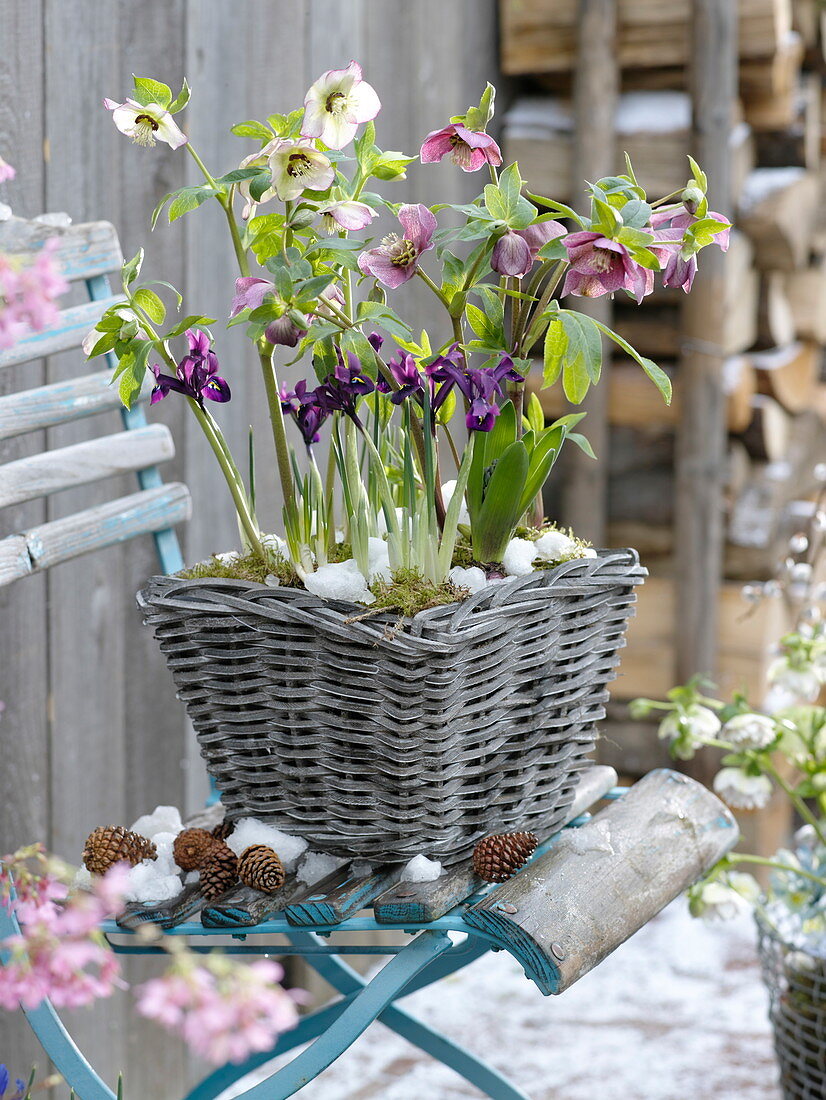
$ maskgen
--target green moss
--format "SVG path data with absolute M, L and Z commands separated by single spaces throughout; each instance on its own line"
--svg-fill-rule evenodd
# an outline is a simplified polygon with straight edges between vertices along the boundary
M 411 617 L 424 610 L 461 601 L 469 595 L 468 590 L 448 582 L 437 584 L 428 580 L 415 570 L 409 569 L 401 569 L 394 572 L 390 582 L 378 581 L 370 587 L 376 598 L 376 602 L 370 606 L 368 614 L 384 610 L 395 610 L 403 617 Z
M 209 559 L 181 571 L 176 575 L 185 579 L 197 579 L 214 577 L 240 580 L 265 584 L 266 577 L 272 575 L 278 577 L 281 585 L 288 587 L 300 587 L 301 583 L 292 565 L 277 553 L 268 553 L 265 559 L 253 552 L 230 561 L 223 561 L 214 555 Z
M 331 563 L 339 563 L 353 557 L 352 547 L 350 543 L 343 542 L 336 544 L 333 548 L 328 550 L 328 561 Z

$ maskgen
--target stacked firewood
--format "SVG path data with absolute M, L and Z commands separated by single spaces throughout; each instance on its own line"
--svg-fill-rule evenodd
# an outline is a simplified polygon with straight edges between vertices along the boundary
M 826 387 L 823 364 L 826 335 L 826 220 L 821 213 L 824 174 L 821 156 L 826 140 L 821 118 L 826 21 L 817 0 L 739 0 L 739 93 L 731 142 L 732 178 L 737 200 L 727 265 L 725 350 L 729 432 L 726 579 L 720 602 L 723 688 L 761 682 L 765 647 L 783 627 L 774 611 L 742 623 L 741 583 L 770 577 L 815 488 L 814 466 L 826 459 Z M 640 307 L 615 297 L 613 328 L 670 373 L 674 383 L 674 401 L 666 408 L 654 387 L 631 360 L 615 360 L 609 367 L 610 474 L 607 510 L 609 545 L 636 546 L 655 578 L 645 587 L 614 697 L 626 698 L 667 689 L 673 677 L 674 436 L 681 412 L 680 357 L 686 346 L 680 323 L 682 294 L 657 290 Z M 691 109 L 686 68 L 691 38 L 691 0 L 618 0 L 618 50 L 622 88 L 616 118 L 618 169 L 627 150 L 639 180 L 653 198 L 685 185 L 687 151 L 691 150 Z M 533 190 L 583 207 L 583 191 L 570 177 L 573 139 L 572 76 L 577 57 L 577 0 L 501 0 L 502 67 L 523 83 L 505 119 L 503 141 L 508 159 L 516 158 Z M 565 412 L 556 386 L 540 393 L 548 417 Z

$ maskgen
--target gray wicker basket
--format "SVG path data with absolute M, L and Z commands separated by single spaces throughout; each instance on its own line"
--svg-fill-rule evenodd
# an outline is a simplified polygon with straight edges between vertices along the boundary
M 201 750 L 230 817 L 257 816 L 329 853 L 398 862 L 422 851 L 449 864 L 466 856 L 479 838 L 492 832 L 533 828 L 548 831 L 561 821 L 596 735 L 637 584 L 646 576 L 634 550 L 610 551 L 489 587 L 463 602 L 423 612 L 400 624 L 392 613 L 359 619 L 364 607 L 319 599 L 304 591 L 219 579 L 152 578 L 137 598 L 146 622 L 152 626 L 198 735 Z
M 775 1050 L 780 1071 L 780 1085 L 785 1100 L 823 1100 L 826 1095 L 826 959 L 815 958 L 784 942 L 772 928 L 758 916 L 759 951 L 764 981 L 769 991 L 770 1002 L 769 1015 L 773 1026 Z

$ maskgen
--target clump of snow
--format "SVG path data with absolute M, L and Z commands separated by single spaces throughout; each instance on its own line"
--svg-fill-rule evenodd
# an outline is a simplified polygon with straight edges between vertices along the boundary
M 240 856 L 247 847 L 258 844 L 266 845 L 275 851 L 286 871 L 294 871 L 299 859 L 306 851 L 308 844 L 306 840 L 283 832 L 257 819 L 249 817 L 238 820 L 234 832 L 227 838 L 226 843 L 236 855 Z
M 591 851 L 614 852 L 611 839 L 610 823 L 596 821 L 586 827 L 566 829 L 557 843 L 557 848 L 563 847 L 573 853 L 581 854 Z
M 488 582 L 486 574 L 481 568 L 474 566 L 467 568 L 456 566 L 451 569 L 449 575 L 449 580 L 458 587 L 468 589 L 472 594 L 479 591 L 487 586 Z
M 400 881 L 417 882 L 423 882 L 434 881 L 439 878 L 442 873 L 442 864 L 438 861 L 432 861 L 422 854 L 418 854 L 407 863 L 401 872 Z
M 388 582 L 392 581 L 392 574 L 390 564 L 388 543 L 383 539 L 371 537 L 368 541 L 368 571 L 371 583 L 377 580 Z
M 332 599 L 365 604 L 375 603 L 375 596 L 370 591 L 363 575 L 359 570 L 355 559 L 348 559 L 342 562 L 319 566 L 314 572 L 304 574 L 302 578 L 305 588 L 313 594 L 325 599 Z
M 535 556 L 544 561 L 551 562 L 556 562 L 573 555 L 577 549 L 577 544 L 568 536 L 558 530 L 550 530 L 541 535 L 534 543 Z
M 689 94 L 680 91 L 650 90 L 625 93 L 619 97 L 615 117 L 616 131 L 621 134 L 646 133 L 673 133 L 691 129 L 691 104 Z M 526 96 L 518 99 L 505 115 L 507 136 L 511 139 L 546 139 L 553 133 L 571 133 L 574 128 L 573 110 L 570 100 L 543 96 Z
M 581 549 L 579 556 L 583 558 L 596 558 L 597 554 L 596 549 L 590 547 Z
M 144 903 L 155 903 L 170 900 L 178 896 L 182 888 L 181 878 L 176 874 L 168 874 L 164 865 L 158 866 L 157 861 L 144 860 L 132 868 L 129 873 L 129 879 L 123 900 Z
M 175 835 L 182 831 L 183 825 L 179 809 L 173 806 L 157 806 L 153 812 L 139 817 L 131 827 L 132 831 L 153 841 L 158 833 L 169 833 Z
M 92 873 L 82 864 L 76 871 L 72 884 L 75 889 L 91 889 L 93 881 Z
M 310 886 L 327 876 L 347 862 L 346 858 L 336 857 L 330 854 L 312 851 L 307 851 L 296 873 L 297 880 Z
M 747 176 L 742 190 L 739 204 L 741 213 L 748 211 L 759 205 L 775 192 L 793 184 L 805 175 L 807 169 L 797 166 L 789 167 L 770 167 L 756 168 Z
M 792 362 L 802 352 L 802 344 L 799 340 L 792 343 L 760 352 L 755 352 L 750 360 L 754 367 L 760 370 L 772 370 L 782 368 Z
M 200 872 L 196 870 L 185 873 L 184 880 L 183 880 L 186 885 L 189 885 L 200 881 Z
M 279 587 L 281 583 L 280 578 L 273 574 L 268 574 L 264 579 L 265 585 L 272 587 Z
M 276 534 L 261 534 L 261 542 L 265 549 L 267 549 L 278 554 L 286 559 L 288 558 L 288 549 L 286 541 Z
M 456 487 L 456 480 L 452 480 L 444 483 L 442 486 L 442 494 L 444 505 L 447 510 L 453 497 Z M 470 525 L 470 517 L 466 503 L 463 501 L 459 509 L 458 524 Z
M 369 876 L 373 873 L 373 865 L 369 862 L 365 860 L 356 860 L 352 862 L 351 870 L 353 877 L 360 878 L 365 878 Z
M 228 566 L 239 560 L 241 557 L 241 553 L 236 550 L 234 551 L 230 551 L 218 553 L 214 555 L 216 560 L 222 564 Z
M 508 544 L 502 559 L 502 564 L 505 572 L 511 576 L 524 576 L 533 572 L 533 560 L 537 557 L 535 543 L 530 540 L 521 538 L 513 538 Z
M 159 871 L 163 870 L 167 874 L 179 874 L 180 870 L 174 859 L 173 850 L 174 842 L 177 834 L 172 832 L 155 833 L 153 840 L 157 851 L 157 857 L 154 862 Z

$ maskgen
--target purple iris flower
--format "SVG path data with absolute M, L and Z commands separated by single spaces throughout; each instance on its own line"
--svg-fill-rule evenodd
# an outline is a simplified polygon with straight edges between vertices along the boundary
M 388 360 L 388 366 L 393 376 L 400 388 L 392 392 L 391 401 L 394 405 L 399 405 L 409 396 L 422 394 L 424 390 L 423 380 L 413 356 L 409 353 L 403 354 L 399 352 L 398 357 Z
M 195 400 L 202 405 L 205 398 L 218 402 L 228 402 L 232 396 L 228 383 L 218 375 L 218 359 L 211 347 L 208 335 L 202 330 L 187 329 L 186 334 L 190 349 L 188 354 L 181 359 L 177 367 L 175 377 L 161 373 L 159 365 L 151 368 L 157 382 L 151 393 L 151 405 L 159 402 L 171 391 L 179 392 Z
M 340 411 L 351 417 L 356 423 L 361 424 L 355 410 L 358 397 L 371 393 L 376 389 L 375 383 L 363 370 L 357 356 L 352 352 L 347 352 L 347 363 L 345 364 L 340 349 L 336 348 L 338 361 L 333 373 L 328 375 L 312 396 L 312 400 L 327 414 L 336 411 Z
M 468 430 L 489 432 L 500 412 L 497 399 L 506 397 L 504 381 L 523 381 L 524 377 L 517 372 L 510 356 L 504 354 L 494 368 L 472 368 L 457 364 L 454 357 L 448 358 L 454 349 L 446 356 L 430 365 L 430 377 L 443 383 L 434 400 L 434 409 L 441 406 L 454 384 L 460 391 L 467 402 L 466 423 Z
M 303 379 L 297 382 L 294 391 L 287 391 L 286 384 L 282 384 L 279 394 L 282 410 L 285 415 L 295 415 L 302 406 L 314 400 L 314 391 L 307 392 L 307 381 Z
M 10 1075 L 6 1064 L 0 1064 L 0 1100 L 4 1098 L 10 1082 Z M 26 1082 L 19 1078 L 15 1080 L 15 1094 L 7 1099 L 10 1100 L 24 1100 L 26 1093 Z
M 293 418 L 308 448 L 319 441 L 319 431 L 329 414 L 318 404 L 308 404 L 301 405 L 297 411 L 293 413 Z

